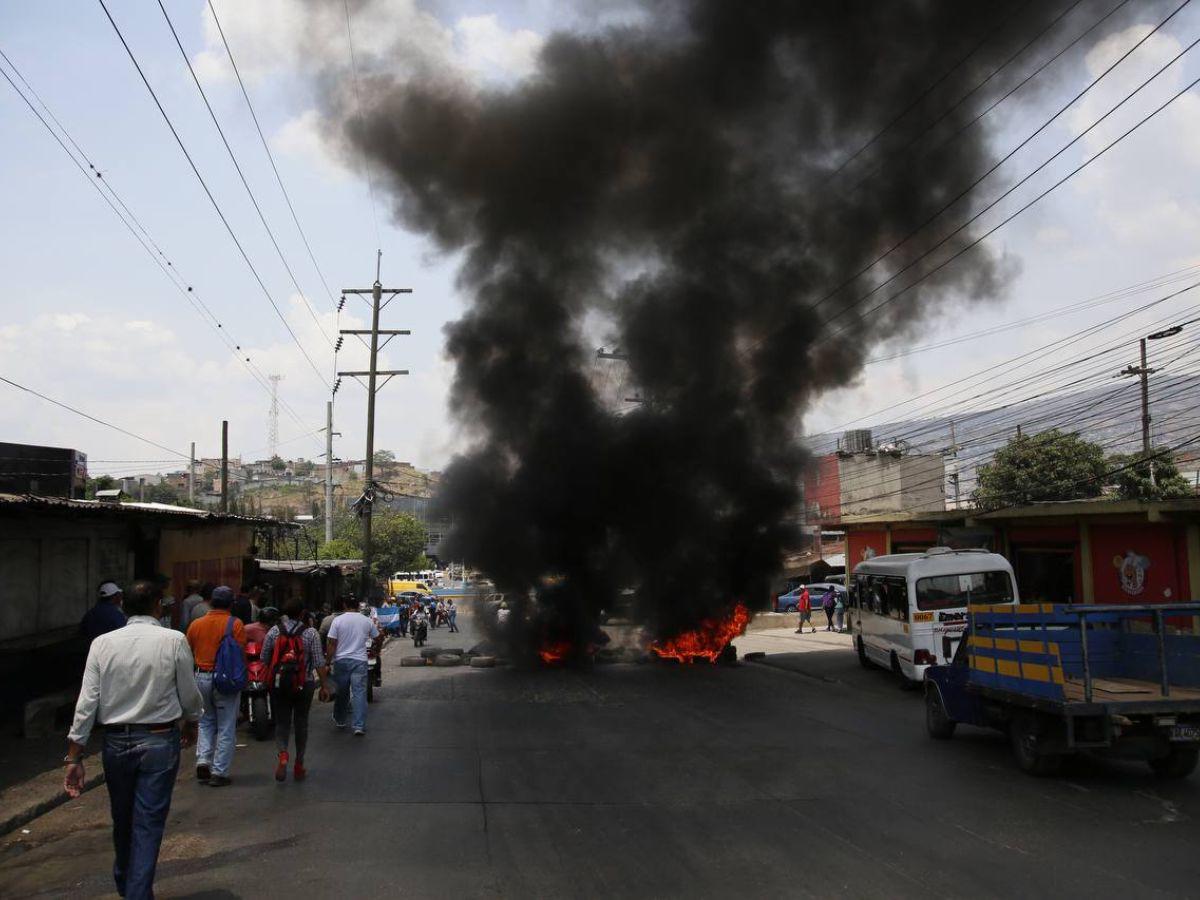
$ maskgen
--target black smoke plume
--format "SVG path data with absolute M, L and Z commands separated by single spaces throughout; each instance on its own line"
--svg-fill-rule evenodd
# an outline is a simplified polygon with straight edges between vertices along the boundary
M 872 344 L 905 332 L 948 298 L 995 298 L 1006 280 L 1004 262 L 981 248 L 868 317 L 862 311 L 925 273 L 944 253 L 919 264 L 864 305 L 856 300 L 932 241 L 924 238 L 826 300 L 826 295 L 933 213 L 991 164 L 987 136 L 979 126 L 917 156 L 898 152 L 1037 27 L 1043 4 L 920 0 L 697 0 L 645 5 L 645 24 L 548 38 L 535 74 L 512 86 L 481 89 L 437 71 L 401 80 L 378 72 L 363 81 L 362 111 L 341 108 L 350 145 L 374 165 L 403 224 L 427 234 L 441 251 L 462 253 L 461 283 L 473 299 L 468 313 L 446 329 L 448 351 L 457 366 L 452 410 L 477 436 L 476 446 L 447 467 L 443 498 L 455 519 L 451 551 L 488 573 L 509 597 L 534 608 L 514 611 L 534 645 L 549 631 L 581 642 L 625 588 L 636 587 L 636 614 L 658 637 L 671 637 L 741 601 L 761 608 L 795 533 L 804 453 L 798 442 L 800 416 L 815 395 L 853 380 Z M 644 404 L 614 410 L 594 386 L 596 334 L 584 322 L 605 321 Z M 900 112 L 902 119 L 843 171 L 839 166 Z M 937 126 L 948 135 L 975 113 L 968 101 Z M 857 189 L 854 182 L 882 162 L 882 173 Z M 967 216 L 960 207 L 938 234 Z

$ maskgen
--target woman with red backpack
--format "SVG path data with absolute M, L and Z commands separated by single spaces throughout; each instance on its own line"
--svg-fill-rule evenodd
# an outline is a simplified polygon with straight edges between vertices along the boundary
M 269 666 L 269 680 L 276 720 L 276 740 L 278 752 L 275 780 L 285 782 L 289 757 L 289 738 L 294 725 L 296 752 L 293 774 L 294 780 L 301 781 L 306 777 L 304 761 L 312 699 L 319 679 L 322 702 L 329 697 L 328 668 L 318 631 L 305 623 L 305 610 L 302 600 L 294 599 L 289 602 L 279 623 L 268 632 L 263 642 L 261 656 Z

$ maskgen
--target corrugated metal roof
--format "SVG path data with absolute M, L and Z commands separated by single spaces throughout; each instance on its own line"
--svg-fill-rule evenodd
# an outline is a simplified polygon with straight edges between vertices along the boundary
M 330 569 L 337 568 L 344 574 L 361 570 L 363 563 L 362 559 L 326 560 L 280 560 L 258 559 L 256 562 L 261 572 L 285 572 L 308 575 L 324 569 Z
M 159 518 L 188 519 L 211 523 L 236 523 L 293 528 L 301 526 L 268 517 L 245 516 L 157 503 L 125 502 L 117 503 L 27 495 L 0 494 L 0 512 L 11 509 L 73 511 L 93 515 L 138 515 Z

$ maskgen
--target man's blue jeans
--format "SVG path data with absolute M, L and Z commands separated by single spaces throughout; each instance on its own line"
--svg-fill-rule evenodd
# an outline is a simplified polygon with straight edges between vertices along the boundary
M 366 660 L 340 659 L 334 662 L 333 677 L 337 687 L 334 704 L 333 716 L 336 722 L 345 725 L 348 712 L 352 713 L 352 727 L 357 730 L 365 730 L 367 707 L 366 684 L 368 669 Z
M 203 699 L 204 712 L 200 721 L 196 752 L 196 764 L 210 766 L 213 774 L 229 777 L 236 743 L 236 731 L 239 708 L 240 694 L 224 694 L 213 688 L 213 672 L 196 672 L 196 681 Z
M 130 900 L 152 899 L 155 870 L 180 760 L 180 736 L 177 728 L 164 732 L 151 732 L 141 728 L 127 733 L 107 732 L 105 736 L 102 759 L 110 801 L 115 855 L 113 873 L 118 893 Z

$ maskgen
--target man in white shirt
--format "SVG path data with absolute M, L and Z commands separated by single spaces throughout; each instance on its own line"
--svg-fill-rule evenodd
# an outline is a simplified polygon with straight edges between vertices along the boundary
M 152 898 L 155 870 L 180 758 L 180 748 L 193 742 L 203 703 L 195 680 L 193 658 L 185 636 L 159 623 L 161 590 L 152 582 L 139 581 L 125 594 L 124 607 L 129 622 L 123 627 L 99 636 L 91 643 L 69 738 L 64 789 L 72 798 L 80 795 L 85 781 L 83 754 L 94 725 L 104 730 L 103 763 L 113 822 L 115 857 L 113 872 L 118 893 L 125 898 Z M 181 734 L 178 723 L 185 720 Z
M 334 700 L 333 721 L 337 728 L 344 730 L 348 711 L 353 715 L 352 727 L 355 736 L 364 736 L 367 710 L 366 681 L 368 674 L 367 658 L 368 644 L 379 637 L 379 631 L 373 621 L 365 615 L 353 612 L 359 606 L 352 596 L 347 595 L 343 600 L 344 612 L 333 621 L 328 634 L 328 657 L 333 663 L 333 677 L 336 687 Z

